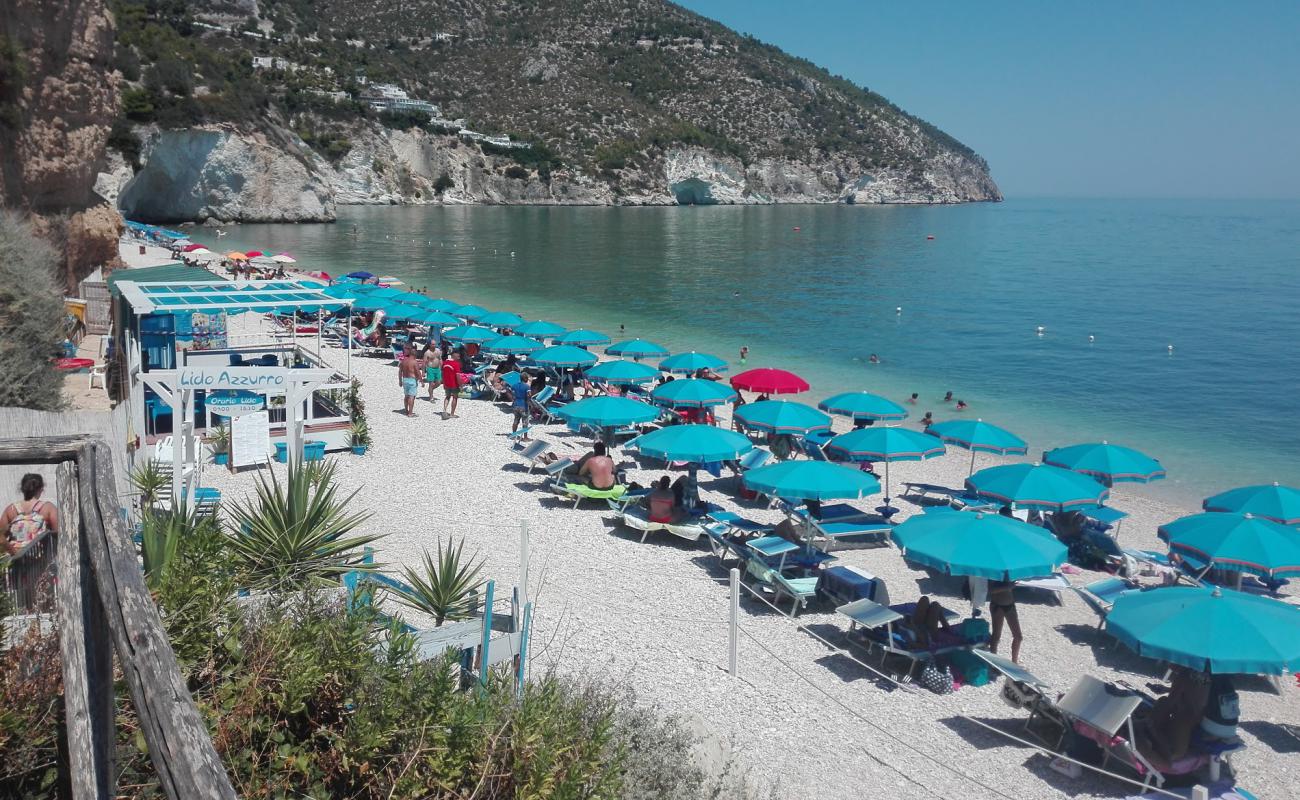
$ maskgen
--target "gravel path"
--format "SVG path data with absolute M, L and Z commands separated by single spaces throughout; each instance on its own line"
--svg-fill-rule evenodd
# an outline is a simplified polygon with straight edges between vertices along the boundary
M 491 402 L 461 400 L 458 419 L 444 420 L 422 399 L 412 420 L 396 412 L 402 404 L 394 368 L 386 361 L 353 358 L 353 373 L 361 379 L 375 446 L 364 456 L 335 455 L 340 486 L 371 512 L 362 530 L 387 535 L 378 545 L 380 559 L 393 567 L 414 563 L 440 539 L 462 538 L 485 559 L 485 572 L 504 588 L 518 582 L 520 525 L 527 523 L 531 545 L 531 596 L 537 603 L 531 669 L 553 668 L 629 683 L 644 702 L 693 718 L 725 746 L 752 782 L 785 797 L 991 798 L 1126 797 L 1135 787 L 1090 773 L 1073 780 L 1049 769 L 1049 758 L 979 725 L 1021 735 L 1025 713 L 1005 706 L 994 683 L 943 697 L 886 683 L 842 650 L 844 626 L 831 608 L 813 608 L 794 621 L 741 594 L 740 678 L 727 675 L 727 578 L 705 546 L 653 535 L 643 544 L 594 505 L 578 509 L 539 489 L 543 480 L 506 451 L 510 416 Z M 1086 672 L 1139 684 L 1159 677 L 1162 670 L 1097 631 L 1097 617 L 1076 595 L 1067 592 L 1061 605 L 1021 602 L 1025 665 L 1062 692 Z M 1296 681 L 1287 677 L 1279 690 L 1262 678 L 1240 682 L 1242 734 L 1249 747 L 1235 758 L 1241 784 L 1261 798 L 1293 798 L 1300 753 Z M 892 603 L 938 593 L 953 609 L 967 608 L 952 586 L 906 566 L 896 547 L 841 551 L 840 559 L 886 579 Z M 1126 486 L 1113 493 L 1112 504 L 1130 513 L 1120 536 L 1126 546 L 1159 547 L 1155 526 L 1196 510 L 1163 505 Z M 915 480 L 959 487 L 970 463 L 964 450 L 928 462 L 892 464 L 893 486 Z M 780 516 L 758 505 L 734 502 L 730 478 L 715 482 L 705 476 L 706 497 L 757 519 L 776 521 Z M 203 479 L 233 499 L 248 493 L 255 479 L 209 468 Z M 556 425 L 534 430 L 562 452 L 584 453 L 587 443 Z M 631 478 L 644 484 L 660 473 L 636 469 Z M 1077 586 L 1099 576 L 1083 571 L 1069 577 Z M 1008 461 L 981 454 L 976 468 Z M 903 518 L 920 509 L 900 500 Z M 247 314 L 233 326 L 258 324 Z

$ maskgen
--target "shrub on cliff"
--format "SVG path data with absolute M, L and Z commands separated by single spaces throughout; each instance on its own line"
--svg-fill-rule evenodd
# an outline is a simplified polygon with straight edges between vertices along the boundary
M 2 212 L 0 216 L 0 374 L 5 377 L 0 383 L 0 407 L 13 406 L 52 411 L 62 406 L 62 378 L 53 365 L 64 335 L 61 327 L 64 315 L 60 289 L 56 276 L 58 260 L 52 247 L 34 235 L 27 223 L 11 212 Z

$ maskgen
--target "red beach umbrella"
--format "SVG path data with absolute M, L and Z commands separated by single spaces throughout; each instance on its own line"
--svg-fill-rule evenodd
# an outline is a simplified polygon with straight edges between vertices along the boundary
M 249 258 L 262 257 L 260 256 L 266 255 L 261 251 L 251 250 L 247 251 L 245 255 Z
M 192 243 L 182 248 L 182 252 L 193 252 L 193 251 L 205 249 L 203 245 Z
M 809 384 L 797 375 L 785 370 L 773 368 L 756 368 L 737 374 L 730 379 L 730 384 L 735 388 L 773 395 L 802 393 L 809 390 Z

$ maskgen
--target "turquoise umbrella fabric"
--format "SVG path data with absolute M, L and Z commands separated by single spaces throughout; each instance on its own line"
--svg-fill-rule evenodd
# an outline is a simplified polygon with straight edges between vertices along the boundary
M 368 294 L 370 297 L 387 300 L 393 300 L 405 294 L 404 290 L 388 287 L 382 287 L 370 291 Z
M 484 343 L 500 337 L 500 334 L 493 330 L 475 325 L 460 325 L 443 331 L 441 336 L 445 339 L 456 342 Z
M 1245 512 L 1286 525 L 1300 525 L 1300 489 L 1280 485 L 1276 482 L 1270 485 L 1261 485 L 1241 487 L 1204 499 L 1203 508 L 1208 511 L 1230 511 Z
M 1090 477 L 1057 467 L 1022 463 L 990 467 L 973 474 L 964 482 L 967 488 L 978 495 L 1006 503 L 1013 503 L 1020 508 L 1057 512 L 1090 508 L 1100 506 L 1108 496 L 1110 490 Z
M 423 297 L 419 305 L 429 309 L 446 313 L 451 313 L 456 309 L 461 307 L 461 304 L 449 299 Z
M 830 454 L 849 461 L 883 461 L 886 465 L 885 495 L 887 500 L 890 493 L 889 464 L 893 461 L 919 461 L 943 455 L 946 451 L 945 445 L 935 437 L 913 430 L 895 427 L 868 427 L 838 435 L 827 443 L 826 448 Z
M 529 355 L 530 361 L 540 365 L 560 368 L 577 367 L 581 368 L 595 364 L 598 360 L 595 355 L 578 347 L 566 345 L 559 345 L 545 348 Z
M 1143 656 L 1215 674 L 1260 674 L 1275 675 L 1300 670 L 1300 609 L 1268 597 L 1257 596 L 1219 587 L 1186 587 L 1176 586 L 1126 593 L 1119 596 L 1105 621 L 1106 631 Z
M 460 325 L 460 320 L 449 314 L 431 309 L 419 308 L 415 316 L 410 321 L 419 324 L 431 327 L 453 327 Z
M 579 400 L 560 407 L 556 412 L 560 417 L 573 424 L 585 424 L 605 428 L 647 422 L 657 418 L 659 410 L 648 404 L 627 398 L 603 396 Z
M 637 449 L 641 454 L 666 461 L 680 461 L 694 463 L 705 463 L 735 460 L 753 448 L 753 443 L 743 434 L 709 425 L 691 424 L 669 426 L 640 436 L 628 443 L 629 447 Z
M 427 313 L 427 310 L 404 304 L 388 301 L 378 310 L 383 310 L 390 321 L 399 322 L 411 322 L 417 317 Z
M 485 352 L 503 354 L 523 354 L 532 353 L 544 349 L 545 345 L 538 340 L 523 336 L 512 335 L 508 336 L 500 336 L 484 343 L 482 348 Z
M 680 379 L 657 386 L 651 393 L 652 400 L 658 404 L 673 407 L 691 407 L 702 408 L 720 405 L 730 402 L 736 398 L 737 394 L 735 390 L 718 382 L 702 379 Z
M 477 324 L 487 327 L 500 328 L 515 328 L 525 322 L 520 316 L 511 312 L 500 311 L 483 314 L 475 320 Z
M 1276 522 L 1248 514 L 1229 512 L 1207 512 L 1181 518 L 1158 528 L 1159 537 L 1168 542 L 1172 550 L 1188 554 L 1205 566 L 1275 578 L 1300 576 L 1300 532 Z
M 456 307 L 449 312 L 457 316 L 468 320 L 473 321 L 489 313 L 488 310 L 480 306 L 471 304 L 467 304 Z
M 566 328 L 555 323 L 543 320 L 525 322 L 515 327 L 515 332 L 519 334 L 537 338 L 553 337 L 564 333 Z
M 335 284 L 322 288 L 321 292 L 331 297 L 342 298 L 352 298 L 362 296 L 362 292 L 357 291 L 358 287 L 356 285 L 342 284 Z
M 357 296 L 353 303 L 353 309 L 364 312 L 371 312 L 387 308 L 391 304 L 384 299 L 375 297 L 371 294 Z
M 671 373 L 682 374 L 694 374 L 703 369 L 719 372 L 727 371 L 728 366 L 726 361 L 714 355 L 691 351 L 671 356 L 660 362 L 660 369 Z
M 970 472 L 974 473 L 975 453 L 980 452 L 992 453 L 1000 455 L 1024 455 L 1028 449 L 1027 443 L 1007 430 L 979 419 L 973 420 L 951 420 L 933 424 L 927 429 L 928 433 L 938 437 L 948 444 L 952 444 L 971 451 Z
M 757 468 L 744 473 L 743 482 L 751 490 L 775 497 L 805 500 L 854 499 L 877 493 L 880 488 L 879 482 L 870 474 L 857 469 L 822 461 L 801 460 L 784 462 Z
M 884 421 L 899 421 L 908 417 L 909 413 L 904 407 L 882 396 L 863 391 L 843 393 L 826 399 L 819 403 L 818 407 L 827 412 L 856 419 L 868 419 Z
M 1004 581 L 1049 576 L 1068 559 L 1068 547 L 1043 528 L 998 514 L 953 512 L 915 515 L 893 529 L 892 535 L 907 559 L 955 576 L 970 576 Z
M 831 420 L 829 416 L 807 405 L 793 401 L 777 400 L 767 400 L 744 405 L 735 411 L 735 419 L 748 429 L 777 434 L 805 435 L 815 431 L 829 431 L 831 427 Z
M 589 379 L 600 383 L 617 384 L 642 384 L 655 380 L 660 374 L 659 370 L 647 365 L 632 361 L 618 360 L 611 360 L 596 365 L 585 371 Z
M 410 292 L 402 292 L 402 293 L 389 299 L 395 302 L 408 305 L 422 306 L 426 298 L 421 294 Z
M 1049 465 L 1063 468 L 1091 476 L 1108 485 L 1121 482 L 1147 483 L 1164 478 L 1167 473 L 1158 461 L 1134 449 L 1104 442 L 1081 444 L 1052 450 L 1044 453 L 1043 462 Z
M 561 334 L 553 339 L 553 344 L 560 345 L 587 346 L 608 344 L 611 340 L 608 336 L 602 333 L 586 329 L 577 329 Z
M 641 339 L 634 339 L 613 344 L 606 348 L 606 354 L 622 357 L 628 357 L 636 359 L 643 358 L 661 358 L 669 355 L 669 351 L 659 344 Z

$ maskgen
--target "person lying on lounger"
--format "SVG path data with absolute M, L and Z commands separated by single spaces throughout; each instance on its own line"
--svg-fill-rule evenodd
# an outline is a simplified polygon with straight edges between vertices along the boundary
M 942 606 L 939 602 L 931 600 L 927 595 L 923 595 L 918 601 L 909 622 L 919 644 L 923 648 L 929 647 L 933 636 L 941 629 L 947 633 L 951 630 Z

